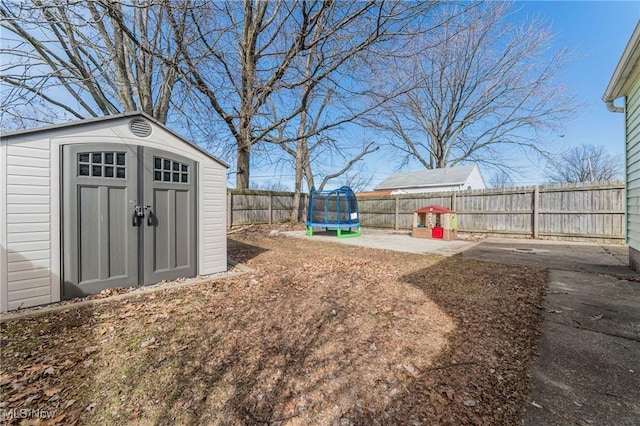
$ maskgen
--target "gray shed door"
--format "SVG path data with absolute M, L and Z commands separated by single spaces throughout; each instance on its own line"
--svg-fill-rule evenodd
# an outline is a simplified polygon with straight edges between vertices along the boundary
M 80 297 L 114 287 L 134 286 L 196 275 L 196 198 L 195 183 L 197 174 L 196 163 L 184 157 L 147 147 L 116 144 L 80 144 L 63 146 L 63 294 L 65 298 Z

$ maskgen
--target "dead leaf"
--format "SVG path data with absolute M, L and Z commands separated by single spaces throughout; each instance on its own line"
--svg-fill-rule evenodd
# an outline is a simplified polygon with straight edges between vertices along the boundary
M 142 347 L 140 348 L 145 348 L 155 344 L 156 342 L 156 338 L 154 337 L 152 337 L 142 342 L 140 346 Z
M 449 398 L 449 400 L 453 400 L 455 393 L 453 390 L 454 389 L 446 389 L 442 391 L 442 392 L 446 394 L 447 398 Z
M 48 389 L 44 390 L 44 394 L 48 397 L 50 397 L 53 395 L 57 394 L 62 391 L 62 388 L 51 388 L 53 389 Z

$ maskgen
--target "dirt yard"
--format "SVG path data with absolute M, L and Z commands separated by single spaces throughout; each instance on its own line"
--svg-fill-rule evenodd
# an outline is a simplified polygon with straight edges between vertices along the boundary
M 547 274 L 542 270 L 463 259 L 390 252 L 284 237 L 256 228 L 229 236 L 229 257 L 252 268 L 254 272 L 178 289 L 172 289 L 70 311 L 2 323 L 0 423 L 31 424 L 136 424 L 144 425 L 203 424 L 237 425 L 254 424 L 294 425 L 407 424 L 520 424 L 528 390 L 527 367 L 534 350 L 540 319 L 538 311 Z M 21 413 L 33 418 L 18 420 Z

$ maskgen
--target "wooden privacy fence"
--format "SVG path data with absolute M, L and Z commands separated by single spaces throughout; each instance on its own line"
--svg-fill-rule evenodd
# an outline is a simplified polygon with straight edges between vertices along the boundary
M 435 204 L 445 206 L 457 212 L 459 232 L 527 238 L 539 238 L 563 240 L 609 242 L 620 243 L 625 241 L 625 190 L 623 181 L 555 185 L 451 192 L 358 197 L 361 222 L 364 227 L 403 229 L 411 229 L 414 211 L 425 206 Z M 227 226 L 262 223 L 263 224 L 289 222 L 294 193 L 251 190 L 247 191 L 229 190 L 227 196 Z M 303 194 L 300 201 L 299 221 L 305 222 L 308 194 Z
M 539 186 L 483 190 L 379 196 L 362 196 L 358 198 L 361 221 L 364 227 L 408 229 L 412 226 L 413 212 L 422 207 L 434 204 L 445 206 L 457 212 L 459 232 L 520 237 L 607 242 L 625 242 L 625 190 L 623 181 Z
M 252 224 L 267 224 L 288 222 L 292 211 L 294 194 L 289 192 L 283 192 L 256 190 L 227 190 L 227 228 L 237 225 Z M 298 221 L 305 221 L 308 198 L 308 194 L 302 194 L 300 201 L 299 214 Z

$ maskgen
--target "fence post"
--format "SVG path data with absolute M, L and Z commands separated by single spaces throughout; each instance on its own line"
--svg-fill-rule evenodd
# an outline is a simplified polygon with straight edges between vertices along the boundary
M 533 231 L 532 229 L 533 238 L 536 239 L 539 237 L 539 187 L 536 185 L 533 192 L 533 217 L 532 223 Z
M 394 226 L 394 230 L 398 230 L 399 228 L 399 198 L 397 195 L 395 198 L 395 207 Z
M 232 227 L 233 223 L 233 195 L 231 191 L 227 191 L 227 228 L 229 229 Z
M 268 215 L 268 222 L 270 226 L 272 223 L 272 204 L 273 196 L 272 192 L 269 192 L 269 196 Z
M 451 210 L 455 212 L 456 210 L 457 212 L 457 202 L 456 191 L 453 191 L 451 197 Z

